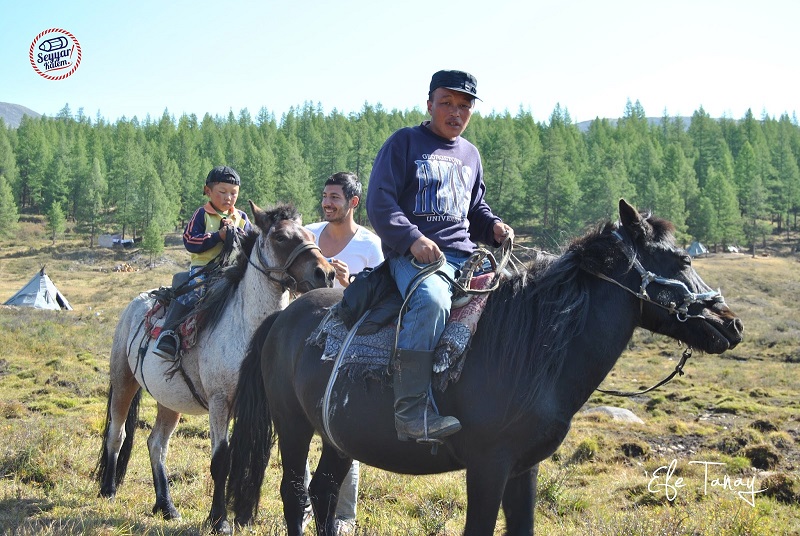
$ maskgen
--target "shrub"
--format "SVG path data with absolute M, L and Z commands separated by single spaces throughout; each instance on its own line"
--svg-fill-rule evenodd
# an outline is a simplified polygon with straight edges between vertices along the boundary
M 748 458 L 753 466 L 759 469 L 772 469 L 778 464 L 779 458 L 778 454 L 774 451 L 770 445 L 764 444 L 760 444 L 747 448 L 744 452 L 744 456 Z
M 573 453 L 570 461 L 574 463 L 582 463 L 591 461 L 595 459 L 600 448 L 598 441 L 594 438 L 588 438 L 581 441 Z

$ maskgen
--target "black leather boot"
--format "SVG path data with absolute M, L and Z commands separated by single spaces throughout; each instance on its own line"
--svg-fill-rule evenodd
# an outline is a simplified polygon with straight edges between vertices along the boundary
M 153 353 L 161 358 L 174 361 L 177 357 L 178 351 L 180 347 L 180 337 L 175 331 L 185 317 L 193 309 L 173 299 L 168 307 L 165 320 L 163 325 Z
M 398 349 L 395 356 L 393 378 L 395 425 L 399 440 L 404 441 L 411 439 L 421 442 L 439 442 L 444 438 L 461 430 L 461 424 L 455 417 L 438 415 L 427 399 L 432 375 L 433 351 L 421 351 Z

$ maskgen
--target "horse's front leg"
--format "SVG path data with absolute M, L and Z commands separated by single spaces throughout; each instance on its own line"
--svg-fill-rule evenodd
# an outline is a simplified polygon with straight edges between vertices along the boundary
M 157 407 L 157 414 L 153 429 L 147 441 L 150 456 L 150 460 L 156 497 L 153 513 L 160 512 L 165 520 L 180 519 L 180 514 L 174 506 L 169 490 L 169 486 L 165 462 L 168 450 L 169 440 L 179 421 L 181 415 L 158 402 Z
M 283 471 L 280 487 L 280 494 L 282 499 L 284 516 L 288 536 L 299 536 L 303 534 L 303 521 L 308 495 L 304 479 L 306 471 L 309 447 L 313 434 L 313 428 L 298 420 L 296 426 L 286 429 L 282 427 L 278 432 L 278 441 Z M 282 434 L 281 430 L 288 430 Z
M 502 505 L 506 521 L 506 535 L 532 536 L 534 527 L 534 514 L 536 483 L 538 472 L 538 464 L 525 472 L 510 478 L 506 484 L 505 490 L 502 501 Z
M 491 461 L 491 456 L 467 465 L 466 479 L 467 483 L 467 516 L 464 532 L 464 536 L 482 536 L 493 535 L 501 503 L 508 479 L 509 467 L 505 464 Z
M 322 536 L 336 536 L 335 516 L 337 507 L 340 487 L 352 464 L 352 459 L 343 457 L 332 447 L 326 443 L 323 448 L 318 466 L 309 486 L 309 493 L 314 510 L 317 527 L 317 535 Z

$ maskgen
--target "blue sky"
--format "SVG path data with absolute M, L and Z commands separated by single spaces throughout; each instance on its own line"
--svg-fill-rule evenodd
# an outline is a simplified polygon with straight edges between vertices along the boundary
M 378 0 L 229 2 L 146 0 L 137 2 L 35 1 L 5 0 L 0 18 L 0 101 L 18 104 L 54 116 L 65 104 L 94 118 L 98 112 L 106 119 L 160 117 L 165 109 L 178 118 L 183 113 L 222 115 L 247 108 L 254 117 L 262 106 L 280 118 L 289 108 L 307 102 L 320 103 L 324 112 L 356 113 L 367 103 L 390 109 L 424 109 L 430 75 L 441 68 L 468 70 L 477 77 L 481 114 L 526 109 L 539 121 L 546 121 L 558 103 L 569 111 L 573 121 L 622 116 L 627 99 L 639 100 L 648 116 L 690 115 L 701 106 L 712 116 L 742 117 L 749 107 L 756 116 L 800 112 L 800 40 L 797 36 L 800 4 L 797 0 L 673 0 L 669 2 L 642 0 L 509 1 L 503 0 L 444 2 L 413 0 L 382 2 Z M 50 28 L 62 28 L 74 34 L 82 46 L 82 63 L 73 75 L 62 81 L 45 80 L 32 69 L 27 52 L 36 35 Z

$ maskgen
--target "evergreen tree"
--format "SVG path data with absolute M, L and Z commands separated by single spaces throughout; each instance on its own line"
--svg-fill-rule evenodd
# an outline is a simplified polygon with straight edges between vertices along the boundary
M 214 167 L 209 160 L 204 160 L 200 155 L 200 138 L 199 127 L 194 116 L 183 115 L 179 120 L 176 134 L 172 139 L 170 155 L 178 165 L 178 173 L 176 177 L 180 199 L 179 227 L 183 228 L 197 207 L 204 204 L 203 191 L 202 185 L 208 172 Z
M 67 207 L 69 203 L 68 195 L 72 186 L 73 178 L 73 155 L 72 150 L 67 141 L 65 134 L 63 132 L 47 171 L 44 176 L 42 188 L 42 198 L 45 206 L 51 206 L 56 203 L 63 207 Z
M 255 145 L 261 139 L 257 137 L 252 141 L 248 141 L 245 147 L 244 163 L 239 171 L 242 181 L 240 198 L 251 199 L 259 206 L 268 206 L 276 203 L 276 177 L 277 173 L 275 156 L 269 147 Z
M 706 189 L 706 196 L 710 201 L 712 209 L 711 216 L 711 225 L 708 237 L 715 244 L 725 246 L 737 244 L 743 235 L 739 209 L 734 185 L 728 175 L 711 167 L 709 171 Z
M 136 213 L 140 204 L 138 184 L 145 173 L 145 157 L 139 145 L 131 141 L 117 148 L 120 156 L 114 158 L 113 166 L 109 173 L 109 203 L 114 209 L 112 214 L 113 222 L 121 228 L 121 234 L 124 239 L 128 232 L 135 229 L 135 225 L 138 221 Z
M 4 220 L 3 225 L 0 225 L 0 236 L 8 238 L 12 237 L 18 228 L 19 215 L 12 190 L 5 177 L 4 174 L 0 173 L 0 213 L 4 215 Z
M 495 116 L 483 121 L 486 125 L 486 133 L 476 140 L 477 144 L 481 149 L 486 187 L 486 196 L 495 212 L 507 219 L 524 219 L 524 198 L 517 194 L 525 188 L 521 171 L 521 162 L 518 145 L 515 141 L 514 120 L 507 111 L 503 116 Z
M 152 267 L 155 258 L 162 254 L 164 250 L 164 236 L 157 222 L 151 221 L 145 229 L 141 245 L 142 251 L 149 254 L 149 262 Z
M 693 114 L 688 131 L 689 135 L 692 139 L 695 153 L 694 167 L 700 189 L 704 188 L 708 177 L 709 168 L 714 167 L 719 170 L 723 164 L 720 149 L 724 143 L 719 125 L 708 114 L 702 106 Z
M 10 134 L 2 118 L 0 118 L 0 177 L 4 177 L 7 186 L 12 189 L 12 197 L 14 188 L 18 181 L 18 172 L 16 162 L 15 153 L 10 141 Z
M 17 132 L 19 143 L 16 148 L 17 166 L 19 174 L 18 189 L 15 193 L 21 208 L 30 207 L 38 207 L 42 206 L 45 179 L 52 155 L 50 144 L 45 135 L 45 126 L 46 119 L 40 120 L 35 120 L 26 115 L 22 119 Z
M 752 213 L 749 209 L 750 200 L 749 198 L 753 190 L 755 181 L 758 180 L 759 188 L 763 187 L 759 172 L 759 168 L 753 148 L 749 141 L 745 140 L 743 145 L 734 161 L 734 183 L 736 187 L 740 210 L 744 214 Z M 763 205 L 764 200 L 759 200 Z M 762 206 L 760 210 L 764 210 Z
M 99 235 L 104 218 L 103 210 L 104 208 L 103 200 L 107 193 L 108 187 L 107 183 L 101 171 L 99 158 L 95 158 L 93 162 L 92 169 L 87 179 L 80 190 L 78 200 L 76 204 L 77 208 L 76 217 L 79 229 L 89 233 L 90 241 L 90 248 L 94 248 L 95 237 Z
M 59 203 L 53 203 L 47 213 L 47 223 L 46 228 L 52 240 L 52 244 L 55 245 L 57 237 L 63 235 L 66 229 L 66 219 L 63 211 Z
M 310 172 L 310 168 L 301 155 L 296 141 L 279 135 L 277 139 L 277 156 L 276 197 L 279 202 L 292 202 L 303 215 L 305 222 L 316 221 L 317 197 L 312 189 Z

